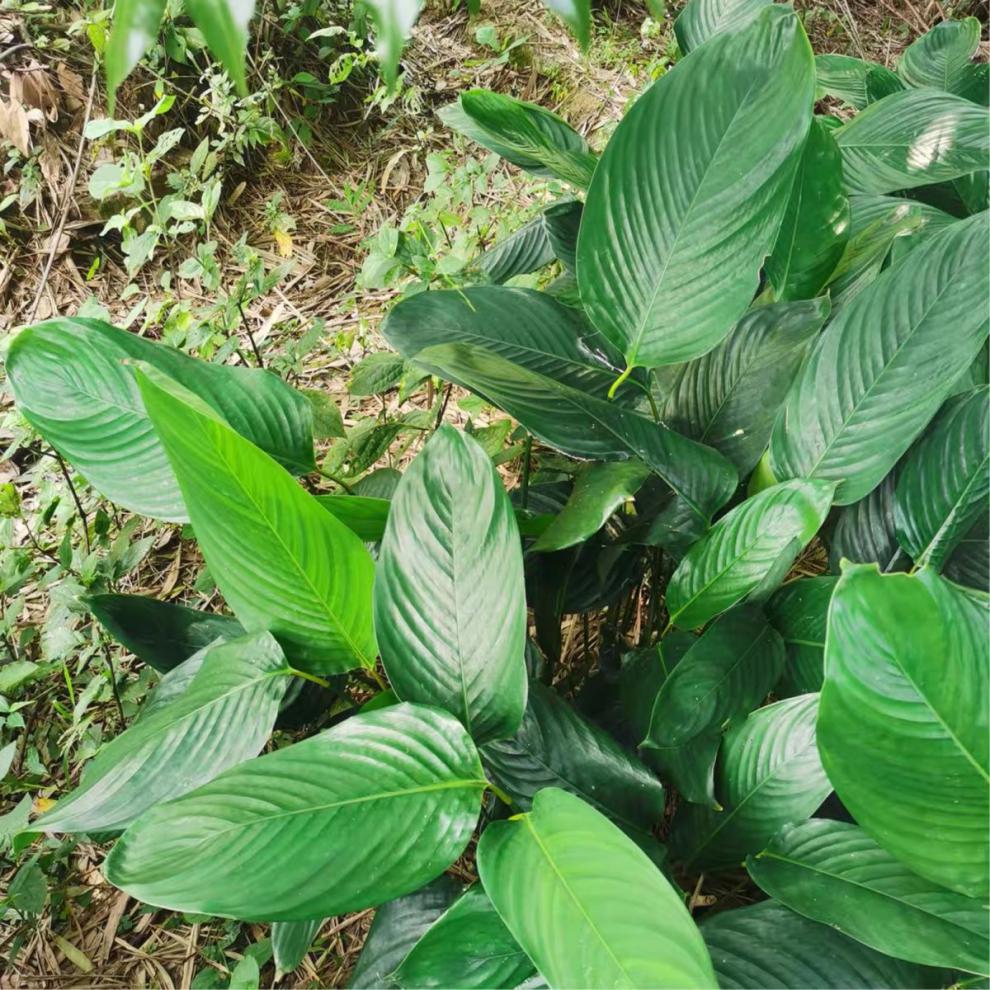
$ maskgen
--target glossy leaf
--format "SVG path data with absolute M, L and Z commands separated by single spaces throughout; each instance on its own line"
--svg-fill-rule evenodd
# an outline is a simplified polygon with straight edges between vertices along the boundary
M 951 580 L 964 586 L 982 591 L 986 593 L 990 592 L 990 528 L 985 517 L 977 520 L 948 559 L 944 571 L 945 576 Z
M 376 29 L 376 50 L 380 62 L 382 75 L 387 85 L 391 90 L 395 86 L 401 54 L 407 38 L 411 32 L 421 11 L 423 4 L 422 0 L 364 0 L 371 13 Z
M 665 388 L 666 400 L 660 411 L 663 422 L 679 433 L 714 447 L 735 464 L 742 476 L 751 471 L 767 446 L 777 411 L 787 393 L 810 344 L 829 315 L 829 302 L 824 297 L 814 300 L 754 307 L 743 317 L 723 342 L 704 356 L 673 370 Z
M 178 521 L 187 519 L 179 489 L 166 456 L 145 411 L 131 371 L 123 362 L 145 361 L 189 389 L 224 417 L 233 429 L 293 470 L 302 473 L 315 469 L 312 445 L 312 415 L 309 402 L 271 373 L 197 361 L 173 349 L 96 320 L 59 317 L 20 331 L 10 347 L 5 365 L 19 409 L 34 427 L 81 472 L 99 492 L 126 509 L 156 518 Z
M 968 17 L 960 21 L 943 21 L 912 43 L 903 53 L 897 65 L 897 74 L 911 87 L 931 87 L 978 101 L 981 81 L 985 91 L 987 81 L 986 76 L 972 60 L 979 47 L 981 36 L 981 26 L 977 17 Z M 982 103 L 986 104 L 985 92 Z
M 493 283 L 500 284 L 517 275 L 531 273 L 549 264 L 555 256 L 543 218 L 539 216 L 485 250 L 477 259 L 477 264 Z
M 207 785 L 141 815 L 114 847 L 103 868 L 108 880 L 144 903 L 176 910 L 252 920 L 307 920 L 361 910 L 416 889 L 445 870 L 467 846 L 476 822 L 485 781 L 474 745 L 454 716 L 421 706 L 402 704 L 351 717 L 330 730 L 228 770 Z
M 933 980 L 933 974 L 919 966 L 876 952 L 831 927 L 806 918 L 772 899 L 748 906 L 720 912 L 704 920 L 700 926 L 722 990 L 766 990 L 771 987 L 786 990 L 865 988 L 873 990 L 911 990 L 942 985 Z
M 871 102 L 867 90 L 867 79 L 870 73 L 878 67 L 876 63 L 843 54 L 821 54 L 815 56 L 815 68 L 816 78 L 815 101 L 819 100 L 826 96 L 830 96 L 857 110 L 862 110 Z
M 236 619 L 187 607 L 180 604 L 137 595 L 123 594 L 99 594 L 87 596 L 83 601 L 104 628 L 129 651 L 160 673 L 166 673 L 218 638 L 233 639 L 243 635 L 245 630 Z
M 543 219 L 548 239 L 555 255 L 562 263 L 566 271 L 574 272 L 576 268 L 576 252 L 580 225 L 583 213 L 583 203 L 578 200 L 565 200 L 549 206 L 544 212 Z
M 82 784 L 31 825 L 34 830 L 56 832 L 90 832 L 123 829 L 155 804 L 175 798 L 216 777 L 219 773 L 260 753 L 269 738 L 287 683 L 288 666 L 280 649 L 269 633 L 259 633 L 216 646 L 207 651 L 200 669 L 180 698 L 141 719 L 107 744 L 87 766 Z
M 574 486 L 564 507 L 532 545 L 533 552 L 545 552 L 559 550 L 578 544 L 601 529 L 613 513 L 632 498 L 649 475 L 649 469 L 637 460 L 622 462 L 592 464 L 581 469 L 575 479 Z
M 533 965 L 506 927 L 479 883 L 470 888 L 437 919 L 413 947 L 395 974 L 396 981 L 401 987 L 416 990 L 420 988 L 514 988 L 534 973 Z
M 562 788 L 577 795 L 620 824 L 631 829 L 648 830 L 662 818 L 664 807 L 664 795 L 661 783 L 639 759 L 621 747 L 607 732 L 585 719 L 553 691 L 534 681 L 530 686 L 529 701 L 522 725 L 514 737 L 482 746 L 482 757 L 492 779 L 524 810 L 531 809 L 536 793 L 547 787 Z
M 675 21 L 675 33 L 680 51 L 686 54 L 713 36 L 723 31 L 736 31 L 743 27 L 759 13 L 772 0 L 689 0 Z
M 848 192 L 887 193 L 954 179 L 979 169 L 987 168 L 990 151 L 987 110 L 954 95 L 927 88 L 896 92 L 872 104 L 833 133 L 842 154 L 844 178 Z
M 727 501 L 737 484 L 736 473 L 729 462 L 712 449 L 689 440 L 656 424 L 653 420 L 529 370 L 484 349 L 457 344 L 429 348 L 419 356 L 422 361 L 436 367 L 443 376 L 477 392 L 521 422 L 531 432 L 549 445 L 580 458 L 618 462 L 637 457 L 678 492 L 696 515 L 705 520 Z
M 371 618 L 371 592 L 375 566 L 360 540 L 327 512 L 266 454 L 239 436 L 173 382 L 148 368 L 136 373 L 145 408 L 174 469 L 200 547 L 216 583 L 241 623 L 250 631 L 268 629 L 289 652 L 295 664 L 320 673 L 335 673 L 373 664 L 376 651 Z
M 835 589 L 830 611 L 818 739 L 824 765 L 840 799 L 866 832 L 882 840 L 884 847 L 922 877 L 972 896 L 987 897 L 990 850 L 988 783 L 990 680 L 987 639 L 987 607 L 926 569 L 916 576 L 880 574 L 873 566 L 848 567 Z
M 897 476 L 897 467 L 877 487 L 861 500 L 837 510 L 833 529 L 829 541 L 829 554 L 830 570 L 838 575 L 843 560 L 859 563 L 875 563 L 885 572 L 907 570 L 910 561 L 897 543 L 894 524 L 894 495 Z
M 552 987 L 690 988 L 715 986 L 710 960 L 699 933 L 679 895 L 636 844 L 589 806 L 569 793 L 549 787 L 538 794 L 531 812 L 508 821 L 491 823 L 482 834 L 477 855 L 479 873 L 485 889 L 511 933 Z
M 939 570 L 951 552 L 980 516 L 987 514 L 990 491 L 990 408 L 990 390 L 984 386 L 951 399 L 937 415 L 926 434 L 907 456 L 895 490 L 894 515 L 898 541 L 917 566 L 929 565 Z
M 795 480 L 775 485 L 746 500 L 721 518 L 704 537 L 689 550 L 676 569 L 667 588 L 666 600 L 671 622 L 683 628 L 696 628 L 738 602 L 767 595 L 780 584 L 798 554 L 817 533 L 831 505 L 834 486 L 831 482 Z
M 695 804 L 682 806 L 675 820 L 671 837 L 672 854 L 697 870 L 727 868 L 741 864 L 747 854 L 760 851 L 781 826 L 810 817 L 832 789 L 821 763 L 814 735 L 819 696 L 812 694 L 784 700 L 761 709 L 727 732 L 718 760 L 715 791 L 722 808 L 717 810 Z
M 113 113 L 113 100 L 115 92 L 156 38 L 166 5 L 166 0 L 117 0 L 114 6 L 112 25 L 105 53 L 107 88 L 110 100 L 110 112 Z
M 272 925 L 271 943 L 277 974 L 290 973 L 297 969 L 308 952 L 325 919 L 312 919 L 314 920 L 287 922 L 276 922 Z
M 376 543 L 381 541 L 385 532 L 390 506 L 390 499 L 355 495 L 319 495 L 315 497 L 318 504 L 341 522 L 364 542 Z
M 867 287 L 825 328 L 798 377 L 777 420 L 770 446 L 771 467 L 776 478 L 820 478 L 839 482 L 835 503 L 846 506 L 868 494 L 885 476 L 938 409 L 954 383 L 978 354 L 987 336 L 987 285 L 984 276 L 990 262 L 985 214 L 955 224 L 919 246 Z
M 255 0 L 186 0 L 186 10 L 202 33 L 211 52 L 227 71 L 240 93 L 246 96 L 247 90 L 245 70 L 245 60 L 247 51 L 248 25 L 254 12 Z
M 374 591 L 375 630 L 383 664 L 395 693 L 402 699 L 435 705 L 452 712 L 478 742 L 510 735 L 518 728 L 526 705 L 526 675 L 524 657 L 527 621 L 521 543 L 511 506 L 491 461 L 475 441 L 448 425 L 441 426 L 405 473 L 394 495 L 378 561 Z
M 814 818 L 805 823 L 784 828 L 762 853 L 746 860 L 752 879 L 766 892 L 796 912 L 827 925 L 883 953 L 924 965 L 958 968 L 970 972 L 984 972 L 990 952 L 986 907 L 980 902 L 938 886 L 910 871 L 853 824 Z
M 828 607 L 838 578 L 830 576 L 818 576 L 791 581 L 774 594 L 767 604 L 767 618 L 783 639 L 786 652 L 784 671 L 776 688 L 776 695 L 783 697 L 812 693 L 821 690 L 824 676 L 824 652 Z
M 811 118 L 813 76 L 811 50 L 794 12 L 772 4 L 741 31 L 720 33 L 669 71 L 638 99 L 611 137 L 587 195 L 578 244 L 578 280 L 584 305 L 592 321 L 624 354 L 629 367 L 674 364 L 700 356 L 716 345 L 745 312 L 757 290 L 760 270 L 775 241 Z
M 842 157 L 831 131 L 818 120 L 814 118 L 798 165 L 787 206 L 773 250 L 766 261 L 765 272 L 777 300 L 810 299 L 821 290 L 841 257 L 849 236 L 850 205 L 843 189 Z

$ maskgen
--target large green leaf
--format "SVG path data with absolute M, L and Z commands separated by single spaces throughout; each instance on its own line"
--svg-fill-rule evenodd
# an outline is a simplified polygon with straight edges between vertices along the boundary
M 582 136 L 557 115 L 537 105 L 484 89 L 471 89 L 462 93 L 458 102 L 444 108 L 439 114 L 444 123 L 526 171 L 543 176 L 552 175 L 584 189 L 590 182 L 597 160 Z
M 640 760 L 624 749 L 605 731 L 584 718 L 552 690 L 533 681 L 523 722 L 514 737 L 486 744 L 481 750 L 484 763 L 492 779 L 524 810 L 531 809 L 536 793 L 547 787 L 563 788 L 579 796 L 622 825 L 631 829 L 648 830 L 663 817 L 664 793 L 661 783 Z
M 724 911 L 705 919 L 700 926 L 722 990 L 765 990 L 772 987 L 787 990 L 844 990 L 851 987 L 875 990 L 912 990 L 943 985 L 931 979 L 935 975 L 916 965 L 876 952 L 831 927 L 806 918 L 772 899 L 748 906 Z
M 819 696 L 811 694 L 780 701 L 753 713 L 747 719 L 727 732 L 718 760 L 715 792 L 722 808 L 714 809 L 696 804 L 683 805 L 675 819 L 671 839 L 672 854 L 697 870 L 739 866 L 747 855 L 759 851 L 781 826 L 810 817 L 832 789 L 821 763 L 814 735 Z
M 830 129 L 816 118 L 812 123 L 799 163 L 782 223 L 772 252 L 766 261 L 765 274 L 778 300 L 809 299 L 821 290 L 841 257 L 849 236 L 850 207 L 844 191 L 841 154 Z
M 755 17 L 762 8 L 770 4 L 773 0 L 689 0 L 675 21 L 675 33 L 680 51 L 686 54 L 719 32 L 739 30 Z
M 500 284 L 517 275 L 531 273 L 549 264 L 555 256 L 543 218 L 539 216 L 526 224 L 484 251 L 476 260 L 477 265 L 493 283 Z
M 255 0 L 186 0 L 186 10 L 202 33 L 211 52 L 224 67 L 242 95 L 247 95 L 245 67 L 249 23 L 255 9 Z
M 250 631 L 268 629 L 284 645 L 296 664 L 321 673 L 340 673 L 357 665 L 372 666 L 376 652 L 371 613 L 371 593 L 375 566 L 361 541 L 303 490 L 284 469 L 222 422 L 173 382 L 148 367 L 136 373 L 146 411 L 172 464 L 203 555 L 220 590 L 242 624 Z
M 330 513 L 363 541 L 373 543 L 380 542 L 385 532 L 390 506 L 390 499 L 355 495 L 319 495 L 315 497 L 320 506 Z
M 421 352 L 436 345 L 459 343 L 482 347 L 522 367 L 589 394 L 604 398 L 619 373 L 610 354 L 611 347 L 577 310 L 562 305 L 545 293 L 520 288 L 471 287 L 454 291 L 421 292 L 407 298 L 394 307 L 383 325 L 383 334 L 394 347 L 407 358 L 442 374 L 442 369 L 430 366 Z M 639 390 L 629 388 L 634 398 Z
M 907 456 L 895 490 L 894 515 L 898 541 L 918 566 L 930 565 L 939 570 L 951 552 L 980 516 L 988 513 L 987 499 L 990 492 L 990 388 L 983 386 L 951 399 L 937 416 L 924 437 Z
M 910 562 L 897 542 L 894 523 L 894 495 L 898 471 L 896 466 L 867 496 L 852 504 L 838 509 L 829 539 L 829 560 L 831 573 L 838 574 L 843 560 L 859 563 L 876 563 L 884 572 L 906 570 Z
M 976 521 L 950 556 L 945 566 L 944 573 L 951 580 L 966 587 L 980 590 L 986 593 L 990 592 L 990 527 L 985 516 Z
M 96 320 L 77 318 L 58 318 L 21 330 L 10 346 L 5 366 L 21 413 L 105 496 L 129 510 L 157 518 L 179 521 L 187 519 L 179 489 L 166 456 L 145 411 L 131 370 L 123 362 L 144 361 L 188 388 L 223 416 L 233 429 L 299 474 L 314 470 L 311 404 L 270 372 L 199 362 L 173 349 Z
M 114 108 L 113 103 L 115 91 L 134 67 L 157 36 L 166 5 L 166 0 L 115 0 L 112 25 L 105 53 L 106 80 L 112 115 Z
M 870 73 L 880 67 L 875 63 L 843 54 L 822 54 L 815 56 L 816 85 L 815 100 L 831 96 L 858 110 L 862 110 L 871 102 L 867 90 L 867 79 Z
M 821 691 L 824 675 L 824 650 L 829 602 L 838 578 L 831 576 L 818 576 L 791 581 L 774 594 L 767 604 L 767 615 L 771 624 L 783 637 L 786 653 L 784 671 L 776 688 L 777 696 L 785 697 Z
M 566 792 L 548 787 L 537 795 L 532 811 L 508 821 L 491 823 L 482 834 L 476 858 L 483 886 L 510 931 L 551 987 L 674 988 L 715 987 L 715 982 L 705 945 L 680 896 L 636 844 L 586 803 Z
M 780 584 L 798 554 L 816 534 L 829 510 L 834 489 L 834 483 L 796 479 L 767 488 L 745 501 L 721 518 L 704 537 L 689 550 L 676 569 L 667 588 L 666 601 L 671 622 L 683 628 L 695 628 L 744 599 L 755 599 L 770 593 Z
M 566 272 L 574 273 L 576 266 L 576 252 L 581 220 L 583 215 L 583 204 L 580 200 L 565 199 L 550 206 L 542 213 L 547 236 L 555 255 L 562 263 Z
M 814 300 L 771 304 L 750 309 L 722 343 L 704 356 L 672 370 L 665 384 L 666 400 L 660 411 L 663 422 L 679 433 L 714 447 L 735 464 L 743 477 L 755 466 L 768 443 L 775 417 L 807 352 L 808 346 L 830 314 L 827 297 Z
M 578 278 L 583 302 L 594 324 L 624 353 L 629 367 L 674 364 L 702 355 L 717 344 L 744 313 L 758 288 L 759 272 L 776 239 L 811 118 L 813 75 L 811 49 L 795 14 L 782 6 L 766 6 L 742 31 L 720 33 L 669 71 L 638 99 L 609 142 L 588 193 L 578 244 Z
M 529 370 L 485 349 L 452 344 L 428 348 L 418 356 L 420 361 L 438 369 L 443 376 L 475 391 L 510 414 L 544 442 L 569 454 L 586 459 L 612 461 L 638 458 L 676 490 L 699 519 L 706 520 L 729 498 L 738 483 L 734 467 L 717 452 L 658 425 L 653 420 Z
M 82 784 L 32 825 L 38 831 L 87 832 L 123 829 L 155 804 L 175 798 L 216 777 L 221 772 L 257 755 L 267 742 L 287 686 L 288 665 L 277 643 L 269 633 L 258 633 L 209 648 L 198 672 L 180 697 L 137 722 L 102 748 L 86 769 Z
M 106 879 L 145 903 L 171 909 L 253 920 L 307 920 L 361 910 L 414 890 L 445 870 L 465 848 L 476 825 L 485 780 L 475 747 L 459 722 L 446 712 L 415 705 L 401 704 L 353 716 L 330 730 L 226 771 L 207 785 L 145 813 L 123 835 L 104 864 Z
M 986 897 L 989 887 L 988 771 L 990 688 L 986 601 L 972 598 L 927 569 L 916 576 L 880 574 L 873 566 L 852 566 L 845 571 L 834 592 L 830 610 L 818 736 L 823 761 L 836 792 L 858 823 L 917 874 L 963 893 Z
M 395 978 L 400 987 L 416 990 L 427 988 L 514 988 L 535 972 L 533 965 L 504 924 L 482 887 L 477 884 L 470 888 L 435 921 L 414 946 L 396 971 Z
M 840 483 L 834 499 L 839 506 L 857 501 L 876 487 L 939 408 L 957 380 L 978 354 L 987 334 L 988 289 L 985 275 L 990 262 L 986 214 L 953 225 L 919 246 L 867 287 L 825 328 L 798 377 L 777 420 L 769 449 L 774 476 L 828 479 Z
M 521 541 L 511 506 L 491 461 L 480 446 L 467 435 L 446 424 L 437 431 L 404 474 L 393 498 L 378 562 L 374 590 L 374 621 L 381 658 L 393 689 L 401 699 L 440 706 L 455 714 L 478 742 L 510 735 L 518 728 L 525 709 L 527 684 L 524 657 L 527 622 Z
M 896 92 L 870 105 L 833 133 L 842 154 L 845 184 L 849 192 L 886 193 L 950 180 L 987 167 L 990 156 L 990 136 L 987 110 L 963 98 L 929 88 Z
M 854 237 L 862 232 L 875 222 L 887 216 L 895 209 L 909 204 L 913 213 L 920 217 L 920 225 L 917 231 L 908 238 L 902 239 L 902 243 L 919 243 L 924 239 L 957 222 L 959 218 L 927 203 L 909 200 L 896 196 L 872 194 L 858 194 L 850 197 L 850 236 Z
M 313 919 L 304 921 L 276 922 L 272 925 L 271 943 L 277 974 L 290 973 L 298 967 L 309 950 L 319 930 L 322 926 L 324 919 Z
M 643 745 L 657 748 L 683 745 L 709 728 L 720 727 L 739 714 L 747 714 L 759 705 L 773 687 L 781 672 L 784 659 L 784 647 L 779 634 L 768 625 L 761 611 L 756 607 L 742 606 L 720 617 L 689 648 L 660 686 L 653 706 L 648 734 Z
M 785 827 L 759 855 L 748 858 L 746 865 L 753 879 L 763 890 L 796 912 L 827 925 L 883 953 L 924 965 L 951 967 L 985 974 L 990 953 L 987 907 L 976 900 L 938 886 L 911 872 L 855 825 L 815 818 L 802 824 Z
M 140 659 L 162 673 L 167 672 L 219 638 L 234 639 L 244 634 L 243 626 L 232 617 L 205 612 L 179 604 L 138 595 L 122 594 L 99 594 L 85 597 L 84 602 L 103 627 L 120 643 Z
M 986 68 L 973 63 L 972 58 L 979 48 L 981 36 L 981 23 L 976 17 L 968 17 L 960 21 L 943 21 L 910 45 L 904 52 L 897 65 L 897 74 L 911 87 L 930 87 L 956 94 L 987 105 L 987 81 Z

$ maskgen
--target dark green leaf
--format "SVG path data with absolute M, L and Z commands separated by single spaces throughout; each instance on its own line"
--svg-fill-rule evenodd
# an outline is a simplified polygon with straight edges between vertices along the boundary
M 837 511 L 835 523 L 829 541 L 829 560 L 831 573 L 839 574 L 842 559 L 858 563 L 876 563 L 884 572 L 906 570 L 909 565 L 909 560 L 897 543 L 894 525 L 894 496 L 897 474 L 896 467 L 875 489 L 862 499 Z
M 981 102 L 979 98 L 980 82 L 986 89 L 986 76 L 972 60 L 979 47 L 981 36 L 981 23 L 976 17 L 968 17 L 960 21 L 943 21 L 912 43 L 904 52 L 897 65 L 897 72 L 907 85 L 918 88 L 929 87 L 946 91 L 986 104 L 985 91 Z
M 776 688 L 777 696 L 787 697 L 820 691 L 823 681 L 823 660 L 828 608 L 832 593 L 838 579 L 831 576 L 818 576 L 791 581 L 774 594 L 767 604 L 767 615 L 771 624 L 782 636 L 786 652 L 784 671 Z
M 186 0 L 186 10 L 202 33 L 211 52 L 226 70 L 242 95 L 246 95 L 247 89 L 245 70 L 245 60 L 247 51 L 248 25 L 254 12 L 255 0 Z
M 578 235 L 583 212 L 583 204 L 577 200 L 567 200 L 552 205 L 544 211 L 543 218 L 547 236 L 554 254 L 563 264 L 566 270 L 573 273 L 576 269 L 576 255 Z
M 858 110 L 865 108 L 870 101 L 867 90 L 867 76 L 879 66 L 872 62 L 842 54 L 823 54 L 815 56 L 816 87 L 815 100 L 819 100 L 826 96 L 831 96 Z
M 773 0 L 689 0 L 675 21 L 675 33 L 680 51 L 686 54 L 713 36 L 723 31 L 739 31 Z
M 309 950 L 325 919 L 314 919 L 305 921 L 276 922 L 272 925 L 271 942 L 277 974 L 292 973 L 299 966 Z
M 105 53 L 107 88 L 110 99 L 110 113 L 114 110 L 113 102 L 115 91 L 131 71 L 156 38 L 166 5 L 166 0 L 116 0 L 114 7 L 112 26 Z
M 987 518 L 983 517 L 976 522 L 950 556 L 946 564 L 944 572 L 946 577 L 964 586 L 990 593 L 990 529 Z
M 548 265 L 555 257 L 543 217 L 539 216 L 483 252 L 477 259 L 477 264 L 493 283 L 500 284 L 517 275 L 527 274 Z
M 351 372 L 347 390 L 353 395 L 362 396 L 380 395 L 398 386 L 405 371 L 405 360 L 399 355 L 387 352 L 376 352 L 368 355 L 355 365 Z

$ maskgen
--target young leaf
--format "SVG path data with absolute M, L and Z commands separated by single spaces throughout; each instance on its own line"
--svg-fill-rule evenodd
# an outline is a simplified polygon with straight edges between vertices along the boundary
M 185 521 L 187 517 L 176 480 L 147 415 L 130 369 L 123 362 L 144 361 L 183 385 L 221 414 L 233 429 L 298 474 L 313 470 L 312 415 L 308 401 L 269 372 L 199 362 L 173 349 L 95 320 L 79 318 L 57 318 L 22 330 L 10 345 L 6 367 L 18 406 L 25 418 L 107 498 L 134 512 L 166 520 Z
M 685 55 L 718 33 L 725 31 L 738 31 L 756 17 L 764 7 L 770 4 L 773 0 L 689 0 L 675 21 L 675 33 L 680 50 Z
M 249 920 L 309 920 L 360 910 L 409 892 L 442 873 L 464 850 L 476 824 L 485 781 L 474 744 L 456 719 L 436 709 L 401 704 L 351 717 L 332 729 L 229 770 L 205 786 L 145 813 L 128 829 L 110 853 L 103 869 L 108 880 L 144 903 L 171 909 Z
M 271 938 L 272 949 L 277 973 L 282 974 L 290 973 L 297 969 L 309 950 L 316 936 L 323 924 L 324 918 L 304 921 L 276 922 L 272 925 Z
M 844 179 L 847 191 L 861 193 L 886 193 L 950 180 L 987 167 L 990 151 L 987 110 L 960 97 L 928 88 L 896 92 L 870 105 L 833 133 L 842 154 Z
M 781 701 L 754 712 L 747 719 L 727 732 L 716 770 L 716 795 L 722 807 L 718 810 L 696 804 L 683 805 L 675 819 L 671 839 L 672 854 L 697 870 L 737 867 L 749 853 L 758 852 L 782 825 L 808 818 L 832 790 L 821 764 L 814 735 L 819 696 L 812 694 Z
M 985 905 L 917 876 L 853 824 L 814 818 L 802 824 L 784 827 L 762 853 L 748 858 L 746 865 L 753 880 L 767 893 L 794 911 L 831 927 L 885 954 L 924 965 L 949 967 L 977 973 L 985 972 L 990 949 L 987 933 L 988 918 Z
M 518 728 L 525 708 L 527 686 L 524 659 L 527 620 L 521 543 L 513 512 L 498 475 L 482 448 L 466 434 L 443 424 L 404 474 L 393 499 L 378 562 L 374 593 L 374 620 L 380 654 L 392 687 L 400 698 L 443 707 L 457 716 L 478 743 L 510 735 Z
M 533 965 L 506 927 L 480 884 L 474 884 L 438 918 L 413 947 L 396 972 L 395 978 L 400 987 L 414 989 L 456 987 L 465 990 L 475 988 L 515 988 L 534 973 Z
M 112 25 L 105 53 L 105 61 L 110 114 L 114 113 L 114 96 L 117 89 L 158 35 L 159 26 L 165 11 L 166 0 L 115 0 Z
M 990 855 L 988 821 L 990 671 L 988 667 L 986 602 L 972 598 L 926 569 L 916 576 L 882 574 L 873 566 L 851 566 L 845 571 L 834 592 L 830 610 L 818 737 L 823 762 L 839 797 L 865 831 L 883 841 L 885 847 L 921 876 L 971 896 L 987 896 Z
M 549 788 L 537 794 L 532 811 L 508 821 L 490 823 L 478 844 L 478 870 L 485 889 L 509 930 L 552 987 L 714 988 L 715 980 L 705 946 L 678 893 L 634 842 L 587 804 L 565 791 Z
M 360 540 L 323 508 L 268 456 L 190 400 L 195 398 L 153 369 L 135 371 L 146 411 L 174 470 L 200 546 L 217 585 L 243 625 L 249 630 L 268 629 L 290 652 L 294 663 L 319 673 L 340 673 L 357 665 L 372 666 L 376 652 L 371 615 L 371 593 L 375 566 Z
M 211 52 L 227 71 L 241 95 L 247 95 L 245 60 L 247 51 L 248 25 L 254 12 L 255 0 L 186 0 L 186 10 L 203 35 Z
M 894 517 L 898 542 L 911 557 L 917 567 L 928 565 L 940 570 L 953 549 L 980 516 L 988 513 L 987 499 L 990 492 L 990 404 L 990 389 L 984 386 L 952 398 L 941 410 L 922 439 L 907 456 L 895 490 Z
M 674 364 L 700 356 L 716 345 L 745 312 L 755 293 L 764 259 L 773 247 L 811 119 L 813 70 L 810 46 L 793 11 L 772 4 L 740 31 L 719 34 L 668 72 L 637 100 L 610 140 L 587 195 L 578 244 L 578 280 L 584 305 L 594 324 L 624 353 L 628 367 Z
M 577 795 L 626 828 L 647 831 L 661 819 L 664 811 L 664 793 L 661 783 L 642 762 L 624 749 L 606 732 L 580 715 L 553 691 L 533 681 L 523 722 L 515 737 L 486 744 L 481 750 L 483 760 L 492 779 L 524 810 L 530 809 L 538 792 L 547 787 L 559 787 Z
M 972 59 L 979 47 L 981 35 L 981 23 L 976 17 L 968 17 L 960 21 L 942 21 L 910 45 L 904 52 L 897 65 L 897 73 L 907 85 L 915 88 L 930 87 L 958 95 L 986 105 L 987 97 L 986 91 L 987 83 L 986 69 L 973 63 Z
M 110 831 L 125 828 L 147 809 L 163 801 L 171 800 L 216 777 L 223 771 L 259 754 L 267 741 L 288 683 L 288 667 L 280 648 L 269 633 L 257 633 L 208 649 L 201 668 L 182 696 L 139 721 L 107 744 L 87 767 L 81 786 L 57 802 L 54 808 L 31 825 L 37 831 L 76 832 Z
M 160 673 L 166 673 L 219 638 L 230 640 L 242 636 L 245 630 L 235 618 L 202 611 L 178 604 L 138 595 L 122 594 L 99 594 L 85 597 L 83 601 L 103 627 L 128 650 Z
M 829 926 L 806 918 L 772 899 L 745 907 L 720 912 L 705 919 L 700 927 L 711 957 L 720 986 L 726 990 L 764 990 L 769 987 L 803 990 L 813 987 L 823 990 L 842 990 L 853 987 L 881 990 L 916 990 L 920 987 L 940 986 L 936 975 L 917 965 L 879 953 Z
M 913 250 L 903 261 L 884 272 L 828 325 L 809 356 L 778 417 L 770 445 L 770 463 L 776 478 L 822 478 L 839 482 L 835 503 L 844 506 L 860 499 L 876 487 L 939 408 L 955 382 L 977 356 L 987 336 L 987 283 L 984 277 L 990 261 L 986 214 L 956 223 Z
M 830 482 L 795 480 L 767 488 L 737 506 L 720 519 L 703 538 L 690 549 L 678 566 L 667 589 L 666 600 L 671 622 L 682 628 L 697 628 L 738 602 L 767 595 L 781 582 L 798 554 L 816 534 L 829 510 L 835 486 Z
M 792 581 L 777 591 L 767 604 L 766 612 L 770 623 L 782 636 L 786 652 L 784 671 L 775 689 L 778 696 L 787 697 L 821 691 L 824 676 L 823 665 L 828 606 L 838 578 L 831 576 L 818 576 Z
M 773 250 L 765 264 L 766 277 L 778 300 L 810 299 L 822 289 L 841 257 L 849 236 L 850 207 L 843 188 L 842 158 L 832 133 L 819 119 L 813 119 L 794 179 L 787 206 Z
M 377 53 L 381 66 L 382 75 L 390 90 L 395 88 L 399 63 L 404 45 L 420 14 L 423 4 L 422 0 L 363 0 L 364 4 L 369 8 L 376 28 Z

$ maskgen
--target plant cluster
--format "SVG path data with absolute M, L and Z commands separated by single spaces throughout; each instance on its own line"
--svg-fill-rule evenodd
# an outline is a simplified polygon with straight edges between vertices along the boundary
M 89 595 L 86 605 L 112 635 L 162 675 L 135 723 L 95 754 L 78 785 L 25 831 L 119 836 L 103 867 L 107 880 L 149 906 L 271 923 L 278 968 L 294 968 L 324 917 L 380 906 L 351 985 L 418 987 L 910 987 L 964 984 L 988 970 L 990 663 L 988 652 L 988 94 L 976 20 L 946 21 L 908 48 L 894 72 L 858 59 L 814 56 L 796 13 L 766 0 L 691 0 L 676 24 L 682 59 L 636 100 L 599 157 L 565 121 L 539 107 L 484 90 L 465 91 L 442 119 L 514 165 L 574 190 L 478 261 L 479 284 L 407 294 L 389 313 L 382 332 L 397 352 L 363 366 L 368 393 L 395 388 L 410 368 L 470 391 L 517 421 L 526 456 L 521 484 L 508 492 L 481 438 L 439 424 L 404 473 L 360 494 L 313 494 L 297 480 L 314 472 L 314 402 L 268 371 L 203 362 L 95 319 L 57 318 L 22 330 L 8 351 L 7 370 L 22 415 L 110 502 L 148 518 L 188 524 L 231 615 L 130 595 Z M 561 660 L 564 618 L 605 609 L 597 670 L 582 688 Z M 742 866 L 766 899 L 697 917 L 683 890 Z M 478 834 L 476 883 L 464 890 L 444 875 Z M 331 727 L 263 754 L 275 728 L 308 727 L 332 710 Z M 629 590 L 648 588 L 648 616 L 627 624 Z M 503 284 L 557 264 L 544 291 Z M 825 97 L 839 115 L 814 113 Z

